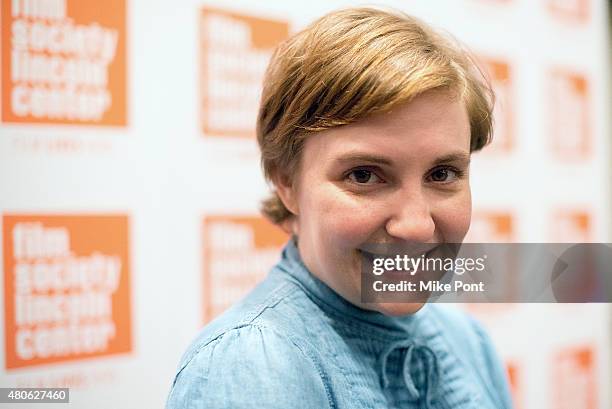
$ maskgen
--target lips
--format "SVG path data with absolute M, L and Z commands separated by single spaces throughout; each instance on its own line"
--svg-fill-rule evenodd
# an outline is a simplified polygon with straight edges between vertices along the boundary
M 426 257 L 430 256 L 440 245 L 440 243 L 430 243 L 426 244 L 403 245 L 403 246 L 391 244 L 367 244 L 357 249 L 363 256 L 370 260 L 377 258 L 394 258 L 398 255 L 402 257 L 406 256 L 410 258 L 417 258 L 423 255 Z
M 413 257 L 418 257 L 428 252 L 445 243 L 422 243 L 415 242 L 411 243 L 366 243 L 360 246 L 358 249 L 382 257 L 389 257 L 397 255 Z

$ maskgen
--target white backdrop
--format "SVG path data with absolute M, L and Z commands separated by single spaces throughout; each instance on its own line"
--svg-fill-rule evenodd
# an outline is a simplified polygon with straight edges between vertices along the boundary
M 0 207 L 2 238 L 4 320 L 1 386 L 70 386 L 72 408 L 163 408 L 178 359 L 200 327 L 251 287 L 273 262 L 284 235 L 257 216 L 258 203 L 267 190 L 260 171 L 252 125 L 261 73 L 273 45 L 329 10 L 362 3 L 315 0 L 306 3 L 233 1 L 85 0 L 2 0 L 2 95 L 0 131 Z M 401 9 L 449 32 L 468 45 L 487 68 L 499 95 L 495 143 L 474 157 L 472 168 L 474 219 L 469 239 L 473 241 L 562 242 L 611 242 L 612 195 L 608 7 L 606 0 L 432 0 L 425 2 L 388 1 L 375 3 Z M 612 407 L 612 310 L 609 305 L 530 305 L 461 306 L 475 313 L 489 329 L 510 372 L 516 408 L 592 409 Z M 52 275 L 55 267 L 81 264 L 72 283 Z M 54 42 L 51 27 L 64 29 L 73 42 Z M 59 66 L 76 75 L 65 78 L 48 74 Z M 76 113 L 74 99 L 87 102 L 89 111 Z M 96 276 L 103 281 L 89 285 L 83 279 Z M 57 90 L 54 99 L 35 92 Z M 61 337 L 60 328 L 79 337 Z M 77 65 L 88 58 L 95 66 Z

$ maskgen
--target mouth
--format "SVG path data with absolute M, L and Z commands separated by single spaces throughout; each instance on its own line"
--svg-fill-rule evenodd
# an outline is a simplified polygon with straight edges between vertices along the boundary
M 358 252 L 368 259 L 379 258 L 395 258 L 396 256 L 413 258 L 417 258 L 423 256 L 427 257 L 431 255 L 440 247 L 442 243 L 431 243 L 429 244 L 418 244 L 407 246 L 403 246 L 388 244 L 367 244 L 357 249 Z
M 362 259 L 368 264 L 366 265 L 372 265 L 374 264 L 374 260 L 378 258 L 386 257 L 386 256 L 379 254 L 375 254 L 361 249 L 357 249 L 357 251 Z
M 403 256 L 405 255 L 409 257 L 419 257 L 427 254 L 447 243 L 404 243 L 400 244 L 384 243 L 365 243 L 357 249 L 365 253 L 369 253 L 379 257 L 393 257 L 397 255 Z

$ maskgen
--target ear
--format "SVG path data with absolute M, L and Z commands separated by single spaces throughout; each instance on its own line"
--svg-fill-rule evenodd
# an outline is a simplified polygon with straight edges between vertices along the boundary
M 284 206 L 295 216 L 299 215 L 299 210 L 297 198 L 297 193 L 295 183 L 290 182 L 288 177 L 278 174 L 273 177 L 273 180 L 272 180 L 276 190 L 276 192 Z

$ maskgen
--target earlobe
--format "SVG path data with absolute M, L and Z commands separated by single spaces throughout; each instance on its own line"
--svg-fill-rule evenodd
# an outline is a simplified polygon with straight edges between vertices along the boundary
M 294 184 L 289 182 L 286 177 L 275 177 L 273 181 L 276 191 L 277 195 L 287 210 L 295 216 L 299 215 L 299 209 L 297 203 L 297 196 L 295 191 Z

